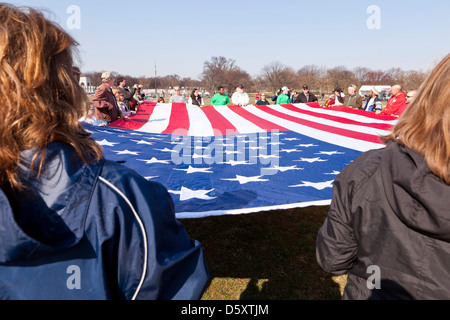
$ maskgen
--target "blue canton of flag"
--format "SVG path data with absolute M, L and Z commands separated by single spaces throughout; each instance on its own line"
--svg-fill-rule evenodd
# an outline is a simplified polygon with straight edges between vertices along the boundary
M 197 218 L 214 215 L 239 214 L 278 209 L 283 209 L 313 205 L 328 205 L 331 199 L 333 181 L 343 168 L 353 161 L 361 152 L 332 144 L 291 131 L 278 131 L 206 137 L 197 137 L 140 132 L 107 127 L 97 127 L 85 124 L 85 128 L 93 134 L 93 138 L 103 147 L 106 159 L 118 162 L 134 170 L 147 179 L 160 182 L 167 188 L 173 199 L 177 218 Z

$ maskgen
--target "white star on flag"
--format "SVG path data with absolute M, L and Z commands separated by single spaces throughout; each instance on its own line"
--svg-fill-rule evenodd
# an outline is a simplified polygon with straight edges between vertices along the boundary
M 112 132 L 104 130 L 99 130 L 97 131 L 103 134 L 117 135 L 116 134 L 115 132 Z
M 323 174 L 330 175 L 339 175 L 340 173 L 340 171 L 338 171 L 334 170 L 333 172 L 329 173 L 325 173 Z
M 234 160 L 230 160 L 226 162 L 222 162 L 221 164 L 229 164 L 233 166 L 240 165 L 246 165 L 250 164 L 245 160 L 239 161 Z
M 139 155 L 139 152 L 135 152 L 127 150 L 124 150 L 120 151 L 112 151 L 117 153 L 117 155 L 127 155 L 125 154 L 134 155 Z
M 162 139 L 161 138 L 151 137 L 145 137 L 145 139 L 150 140 L 156 140 L 161 141 Z
M 232 181 L 238 181 L 241 185 L 244 184 L 251 182 L 263 182 L 270 181 L 267 179 L 261 179 L 262 176 L 247 177 L 238 175 L 236 175 L 236 178 L 230 179 L 223 179 L 221 180 Z
M 182 171 L 186 171 L 187 174 L 198 173 L 215 173 L 212 171 L 208 171 L 212 168 L 195 168 L 191 166 L 189 166 L 188 169 L 176 169 L 174 170 Z
M 216 189 L 206 190 L 192 190 L 183 186 L 180 191 L 169 190 L 170 193 L 180 195 L 180 201 L 184 201 L 196 198 L 196 199 L 207 200 L 211 200 L 216 198 L 217 197 L 212 197 L 205 195 L 208 193 L 215 190 Z
M 281 149 L 280 152 L 285 152 L 289 153 L 294 152 L 302 152 L 302 150 L 292 149 Z
M 302 184 L 301 184 L 290 186 L 288 187 L 312 187 L 318 190 L 322 190 L 326 188 L 331 188 L 333 184 L 334 180 L 330 180 L 332 181 L 321 182 L 317 183 L 302 181 Z
M 274 166 L 266 169 L 271 169 L 279 171 L 284 172 L 291 170 L 305 170 L 302 168 L 297 168 L 297 166 L 296 165 L 292 166 L 278 166 L 276 165 Z
M 315 147 L 318 145 L 310 144 L 301 144 L 296 147 L 305 147 L 306 148 L 311 147 Z
M 302 158 L 299 160 L 292 160 L 294 161 L 307 162 L 311 163 L 318 162 L 325 162 L 328 160 L 324 160 L 320 158 Z
M 102 146 L 109 146 L 113 147 L 117 144 L 120 144 L 118 143 L 110 142 L 105 139 L 101 140 L 103 141 L 97 141 L 98 144 Z
M 178 153 L 180 152 L 172 149 L 165 148 L 163 149 L 153 149 L 155 150 L 163 152 L 169 152 Z
M 149 145 L 153 145 L 154 143 L 142 140 L 139 140 L 141 141 L 131 139 L 131 141 L 136 142 L 138 145 L 143 144 Z
M 164 164 L 168 164 L 171 162 L 168 160 L 158 160 L 157 158 L 153 157 L 153 158 L 149 160 L 138 159 L 136 160 L 146 162 L 146 164 L 160 163 Z
M 340 154 L 344 154 L 344 153 L 336 151 L 327 152 L 325 151 L 321 151 L 318 153 L 315 154 L 333 155 Z

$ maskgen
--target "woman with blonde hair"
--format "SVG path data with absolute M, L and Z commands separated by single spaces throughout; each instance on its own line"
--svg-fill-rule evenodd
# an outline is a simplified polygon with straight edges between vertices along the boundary
M 175 218 L 171 197 L 162 185 L 148 181 L 126 167 L 104 159 L 101 148 L 90 136 L 78 121 L 82 116 L 86 94 L 74 76 L 72 54 L 77 43 L 62 28 L 46 19 L 42 13 L 30 8 L 20 8 L 0 2 L 0 93 L 2 97 L 0 112 L 0 251 L 0 299 L 60 299 L 199 299 L 209 277 L 199 242 L 188 238 L 184 228 Z
M 450 299 L 450 212 L 450 55 L 447 55 L 432 72 L 419 89 L 413 102 L 406 110 L 390 134 L 382 138 L 387 144 L 385 148 L 366 152 L 343 170 L 334 183 L 332 201 L 327 219 L 319 232 L 317 240 L 317 261 L 324 270 L 336 275 L 349 273 L 343 299 Z

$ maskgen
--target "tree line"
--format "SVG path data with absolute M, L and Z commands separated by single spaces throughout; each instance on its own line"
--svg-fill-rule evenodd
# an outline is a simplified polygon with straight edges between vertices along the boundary
M 363 85 L 391 85 L 400 84 L 404 90 L 413 90 L 418 88 L 426 78 L 429 72 L 413 70 L 403 70 L 399 68 L 392 68 L 386 71 L 378 70 L 373 70 L 367 67 L 359 67 L 352 69 L 342 66 L 331 68 L 314 65 L 307 65 L 297 70 L 285 65 L 281 62 L 275 61 L 263 67 L 260 74 L 254 77 L 237 65 L 235 60 L 220 56 L 204 62 L 203 70 L 198 80 L 187 77 L 182 78 L 176 74 L 163 76 L 149 77 L 145 76 L 137 77 L 112 72 L 114 77 L 122 76 L 126 78 L 129 85 L 140 84 L 146 89 L 169 89 L 176 86 L 183 87 L 187 90 L 198 87 L 202 91 L 215 92 L 218 86 L 224 86 L 231 94 L 237 84 L 244 84 L 246 92 L 276 92 L 283 86 L 287 86 L 292 89 L 299 90 L 304 85 L 308 85 L 311 91 L 318 94 L 327 93 L 337 87 L 345 91 L 349 84 L 353 84 L 359 87 Z M 83 76 L 90 77 L 92 86 L 101 85 L 101 75 L 103 71 L 83 73 Z

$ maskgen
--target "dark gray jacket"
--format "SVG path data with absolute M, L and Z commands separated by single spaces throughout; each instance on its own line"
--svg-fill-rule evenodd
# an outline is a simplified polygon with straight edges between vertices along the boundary
M 430 171 L 423 157 L 411 150 L 394 142 L 389 142 L 385 149 L 366 152 L 344 169 L 334 183 L 332 202 L 328 216 L 318 235 L 316 251 L 318 264 L 326 271 L 336 275 L 348 273 L 348 280 L 343 299 L 450 299 L 450 186 L 446 184 Z M 376 283 L 375 273 L 371 266 L 379 267 L 380 289 L 369 289 L 367 282 Z

